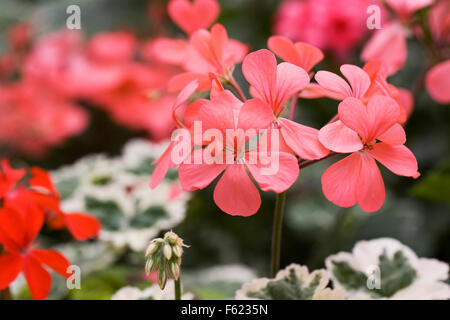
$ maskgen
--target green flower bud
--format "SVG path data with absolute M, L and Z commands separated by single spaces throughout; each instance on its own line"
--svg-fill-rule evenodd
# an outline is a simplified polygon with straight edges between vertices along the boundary
M 165 271 L 164 268 L 160 268 L 158 271 L 158 275 L 157 280 L 158 278 L 158 284 L 162 290 L 164 289 L 167 281 L 167 276 Z
M 182 255 L 183 251 L 182 246 L 181 246 L 176 245 L 172 247 L 172 252 L 173 250 L 174 255 L 180 258 Z

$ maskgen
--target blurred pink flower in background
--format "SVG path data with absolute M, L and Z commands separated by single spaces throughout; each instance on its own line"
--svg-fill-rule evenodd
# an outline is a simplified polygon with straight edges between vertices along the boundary
M 450 103 L 450 59 L 435 66 L 427 73 L 425 81 L 426 87 L 431 97 L 436 101 L 442 104 L 446 104 Z
M 294 41 L 302 41 L 318 47 L 323 50 L 332 52 L 339 56 L 345 56 L 359 45 L 369 30 L 366 24 L 368 16 L 366 12 L 368 7 L 373 4 L 380 4 L 375 0 L 287 0 L 280 5 L 275 22 L 275 33 L 286 37 Z
M 196 0 L 192 1 L 186 0 L 171 0 L 168 5 L 168 13 L 171 18 L 186 34 L 190 35 L 196 31 L 202 29 L 207 29 L 219 17 L 220 8 L 217 0 Z
M 366 44 L 361 54 L 361 59 L 366 62 L 377 61 L 383 62 L 383 69 L 387 76 L 394 74 L 403 67 L 407 57 L 407 36 L 408 30 L 399 23 L 393 22 L 388 25 L 384 28 L 376 31 L 371 38 Z
M 450 0 L 439 0 L 436 4 L 430 11 L 428 21 L 429 19 L 430 30 L 434 39 L 438 44 L 443 46 L 450 44 Z
M 71 101 L 60 95 L 56 92 L 44 87 L 39 83 L 25 79 L 15 84 L 6 86 L 0 86 L 0 112 L 2 116 L 0 118 L 0 143 L 10 148 L 28 155 L 37 157 L 43 155 L 49 148 L 60 144 L 69 137 L 80 133 L 86 128 L 88 121 L 88 117 L 84 110 Z
M 386 2 L 396 13 L 401 20 L 408 18 L 411 14 L 415 12 L 432 4 L 433 4 L 434 0 L 386 0 Z
M 66 138 L 79 134 L 88 126 L 88 114 L 75 102 L 81 99 L 107 111 L 115 121 L 134 130 L 146 130 L 154 141 L 167 138 L 173 128 L 170 108 L 174 100 L 174 95 L 168 94 L 166 89 L 169 79 L 180 69 L 158 63 L 153 55 L 142 55 L 137 59 L 140 48 L 140 44 L 133 34 L 127 31 L 101 32 L 86 42 L 79 32 L 66 30 L 57 31 L 45 35 L 33 42 L 31 36 L 31 29 L 23 23 L 12 28 L 7 32 L 10 50 L 0 55 L 0 110 L 2 115 L 0 133 L 0 143 L 9 149 L 33 156 L 42 156 L 49 148 L 63 143 Z

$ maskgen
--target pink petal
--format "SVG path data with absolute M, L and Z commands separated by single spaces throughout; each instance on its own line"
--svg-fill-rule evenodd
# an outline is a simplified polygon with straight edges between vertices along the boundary
M 191 164 L 181 163 L 179 169 L 179 176 L 180 182 L 184 190 L 192 191 L 205 188 L 228 166 L 225 164 L 207 164 L 204 157 L 203 153 L 203 149 L 196 149 L 192 154 L 191 160 Z M 194 161 L 195 158 L 201 159 L 201 164 L 195 164 Z
M 186 59 L 188 47 L 189 43 L 185 40 L 181 39 L 161 38 L 158 38 L 153 41 L 149 46 L 149 50 L 152 56 L 156 57 L 160 62 L 177 65 L 182 65 Z
M 360 135 L 365 142 L 371 142 L 368 141 L 371 130 L 371 124 L 366 106 L 358 99 L 351 97 L 347 98 L 339 104 L 338 111 L 339 118 L 343 124 L 356 132 Z
M 168 92 L 176 92 L 181 90 L 187 86 L 187 85 L 193 81 L 198 81 L 198 86 L 197 90 L 201 91 L 205 90 L 209 90 L 211 86 L 211 82 L 209 76 L 205 74 L 198 73 L 192 72 L 179 73 L 181 74 L 176 75 L 169 80 L 168 87 Z
M 221 210 L 231 215 L 237 215 L 246 217 L 255 214 L 258 210 L 261 204 L 261 199 L 258 191 L 248 175 L 243 164 L 235 164 L 228 167 L 216 186 L 214 192 L 214 200 L 215 202 Z
M 382 134 L 382 135 L 378 136 L 378 139 L 388 144 L 393 145 L 401 145 L 405 143 L 406 141 L 406 134 L 403 128 L 400 124 L 396 123 L 392 127 Z
M 172 151 L 174 147 L 174 143 L 170 143 L 168 147 L 160 157 L 155 161 L 157 164 L 152 174 L 151 180 L 150 183 L 150 188 L 153 189 L 157 187 L 161 182 L 163 180 L 169 169 L 176 167 L 176 165 L 172 160 Z
M 229 91 L 225 90 L 216 94 L 212 100 L 203 104 L 202 108 L 198 112 L 198 119 L 202 124 L 203 131 L 210 129 L 214 129 L 221 130 L 225 135 L 226 129 L 233 129 L 236 127 L 235 110 L 239 110 L 242 106 L 244 104 Z
M 293 44 L 289 39 L 282 36 L 271 36 L 268 41 L 268 48 L 274 52 L 278 56 L 285 61 L 293 64 L 303 68 L 307 73 L 318 63 L 324 58 L 324 56 L 321 50 L 311 45 L 306 43 L 300 42 Z
M 357 184 L 356 191 L 357 201 L 362 210 L 366 212 L 374 212 L 380 209 L 385 199 L 385 189 L 383 180 L 379 169 L 374 159 L 368 154 L 363 152 L 364 153 L 360 153 L 361 163 L 361 169 Z
M 388 76 L 394 74 L 403 67 L 407 57 L 407 45 L 406 32 L 400 24 L 394 23 L 376 31 L 364 48 L 361 54 L 361 59 L 366 62 L 373 61 L 379 61 L 383 62 L 383 67 Z
M 406 146 L 402 145 L 395 145 L 395 146 L 384 143 L 378 143 L 373 146 L 372 150 L 367 151 L 378 161 L 391 171 L 396 174 L 401 176 L 414 177 L 414 178 L 419 175 L 418 170 L 418 166 L 417 161 L 414 155 Z
M 225 27 L 220 24 L 215 24 L 211 29 L 211 38 L 212 52 L 214 56 L 219 62 L 223 62 L 225 50 L 229 40 L 227 32 L 225 28 Z
M 299 95 L 299 97 L 307 99 L 314 99 L 323 97 L 327 97 L 336 100 L 343 100 L 347 97 L 344 94 L 333 91 L 326 89 L 315 83 L 310 83 L 307 87 L 303 89 Z
M 278 153 L 273 153 L 270 155 L 270 159 L 277 159 L 278 163 L 278 170 L 273 169 L 273 175 L 271 171 L 267 171 L 271 164 L 262 164 L 260 160 L 255 164 L 247 164 L 247 167 L 253 177 L 257 182 L 262 190 L 267 191 L 271 190 L 277 193 L 283 192 L 290 188 L 297 179 L 299 172 L 298 160 L 294 155 L 283 152 Z M 265 155 L 255 155 L 249 154 L 250 159 L 260 157 Z
M 258 92 L 258 96 L 268 103 L 272 102 L 276 84 L 277 70 L 277 64 L 275 56 L 269 51 L 264 49 L 250 53 L 244 60 L 242 67 L 242 71 L 246 79 L 254 89 Z
M 193 102 L 187 106 L 183 114 L 185 126 L 188 128 L 192 127 L 194 124 L 194 120 L 195 122 L 198 118 L 198 113 L 203 106 L 205 104 L 209 102 L 209 100 L 203 99 L 198 99 Z
M 184 105 L 195 91 L 197 90 L 198 86 L 198 82 L 197 80 L 193 80 L 184 87 L 179 93 L 175 99 L 175 100 L 172 107 L 172 117 L 175 122 L 179 127 L 183 127 L 182 122 L 178 120 L 177 110 Z
M 298 52 L 291 40 L 285 37 L 281 36 L 271 36 L 268 40 L 268 48 L 284 61 L 291 63 L 295 65 L 300 66 L 300 61 Z
M 333 73 L 326 71 L 318 71 L 315 76 L 315 78 L 319 85 L 325 89 L 332 92 L 337 95 L 341 95 L 345 97 L 352 97 L 352 90 L 346 81 L 337 75 Z
M 288 100 L 289 98 L 303 89 L 309 84 L 310 80 L 309 76 L 303 68 L 302 68 L 286 62 L 280 64 L 277 68 L 276 91 L 276 95 L 273 107 L 275 106 L 279 106 Z
M 220 10 L 219 3 L 215 0 L 196 0 L 192 2 L 185 0 L 170 0 L 168 7 L 168 12 L 172 20 L 182 29 L 188 34 L 190 34 L 200 29 L 208 28 L 218 17 Z
M 298 65 L 304 69 L 307 73 L 318 63 L 323 60 L 324 56 L 323 52 L 318 48 L 310 44 L 302 42 L 295 43 L 295 47 L 298 53 L 300 61 Z
M 279 121 L 281 126 L 280 130 L 284 139 L 287 144 L 297 155 L 303 159 L 311 160 L 318 159 L 325 157 L 330 152 L 319 142 L 318 136 L 319 130 L 310 127 L 304 126 L 294 122 L 287 119 L 280 118 Z
M 243 104 L 239 113 L 237 128 L 240 128 L 244 130 L 253 129 L 264 129 L 269 127 L 273 121 L 273 114 L 272 110 L 268 104 L 258 99 L 252 99 L 248 100 Z
M 352 96 L 359 99 L 364 96 L 371 84 L 371 81 L 368 74 L 362 69 L 356 66 L 347 64 L 348 65 L 342 65 L 340 69 L 342 73 L 348 80 L 351 86 L 353 94 Z
M 361 169 L 361 157 L 359 152 L 356 152 L 330 166 L 323 174 L 321 180 L 323 193 L 328 200 L 341 207 L 351 207 L 357 203 L 356 189 L 358 188 L 358 181 Z
M 441 104 L 446 104 L 450 103 L 450 67 L 450 59 L 435 66 L 427 73 L 426 78 L 426 87 L 431 97 L 436 101 Z
M 374 139 L 378 138 L 382 135 L 396 123 L 400 115 L 400 108 L 397 102 L 391 98 L 384 96 L 380 95 L 376 95 L 370 99 L 367 106 L 367 113 L 369 118 L 370 124 L 369 134 L 370 134 L 369 140 L 371 141 Z
M 318 137 L 320 142 L 327 148 L 333 151 L 341 153 L 349 153 L 361 150 L 364 147 L 357 133 L 343 124 L 341 120 L 338 120 L 329 124 L 320 129 Z
M 224 55 L 224 60 L 223 62 L 226 67 L 231 67 L 238 63 L 242 62 L 248 52 L 249 49 L 247 45 L 245 45 L 238 41 L 231 39 L 229 39 L 226 44 Z

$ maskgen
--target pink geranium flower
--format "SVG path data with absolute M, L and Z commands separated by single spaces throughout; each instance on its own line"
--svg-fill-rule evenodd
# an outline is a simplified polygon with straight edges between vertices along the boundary
M 405 89 L 399 89 L 387 82 L 386 78 L 387 76 L 382 63 L 378 62 L 369 62 L 362 68 L 352 65 L 342 65 L 340 69 L 342 73 L 348 81 L 348 83 L 342 78 L 333 73 L 326 71 L 318 71 L 315 77 L 319 85 L 311 84 L 307 89 L 307 94 L 302 92 L 301 97 L 315 98 L 325 96 L 338 100 L 343 100 L 348 97 L 353 97 L 359 99 L 366 104 L 374 95 L 383 95 L 391 98 L 397 101 L 400 107 L 400 117 L 396 120 L 400 123 L 405 123 L 413 108 L 413 98 L 410 92 Z
M 323 127 L 319 133 L 319 139 L 330 150 L 340 153 L 351 153 L 351 155 L 335 163 L 325 171 L 322 177 L 322 188 L 327 199 L 341 207 L 350 207 L 358 203 L 365 212 L 373 212 L 380 209 L 385 199 L 385 190 L 383 180 L 375 161 L 377 160 L 395 174 L 415 178 L 419 176 L 417 162 L 412 152 L 404 145 L 406 138 L 404 130 L 396 121 L 401 113 L 398 105 L 393 99 L 376 94 L 369 102 L 367 106 L 357 99 L 352 97 L 346 98 L 339 106 L 339 120 Z
M 264 49 L 249 54 L 245 59 L 242 66 L 242 70 L 245 77 L 251 85 L 251 91 L 253 96 L 267 103 L 271 108 L 273 113 L 272 124 L 274 128 L 279 128 L 281 133 L 280 146 L 280 150 L 291 150 L 303 159 L 318 159 L 328 155 L 328 150 L 322 146 L 317 137 L 318 130 L 305 126 L 299 124 L 295 122 L 281 117 L 282 112 L 285 108 L 283 104 L 296 94 L 307 86 L 309 82 L 309 77 L 305 70 L 297 66 L 287 62 L 282 63 L 277 66 L 276 57 L 269 51 Z
M 367 16 L 366 9 L 372 4 L 377 4 L 377 1 L 371 0 L 288 0 L 283 2 L 279 8 L 276 16 L 274 29 L 276 34 L 284 36 L 294 41 L 302 41 L 318 47 L 323 50 L 330 51 L 341 57 L 347 55 L 361 42 L 368 31 L 366 24 Z
M 238 41 L 229 38 L 226 30 L 221 24 L 215 24 L 210 31 L 203 29 L 197 31 L 191 36 L 188 51 L 183 65 L 186 72 L 173 77 L 169 83 L 169 91 L 177 91 L 183 89 L 190 81 L 197 80 L 199 83 L 199 90 L 206 90 L 210 88 L 209 74 L 212 73 L 225 79 L 229 79 L 234 69 L 235 65 L 243 60 L 248 50 L 247 46 L 244 45 Z
M 215 0 L 196 0 L 193 2 L 186 0 L 171 0 L 168 5 L 168 12 L 172 20 L 189 36 L 195 32 L 202 29 L 208 29 L 217 18 L 220 11 L 219 3 Z M 162 37 L 148 43 L 146 50 L 151 52 L 160 62 L 176 65 L 183 65 L 187 56 L 189 47 L 189 41 L 185 39 L 174 39 L 166 37 Z
M 190 163 L 182 163 L 179 169 L 180 181 L 184 189 L 192 191 L 205 188 L 224 171 L 214 190 L 214 201 L 221 210 L 231 215 L 249 216 L 257 212 L 261 203 L 259 192 L 250 178 L 249 173 L 263 191 L 271 190 L 279 193 L 285 191 L 296 181 L 299 171 L 297 159 L 290 153 L 280 152 L 276 153 L 279 163 L 278 171 L 274 174 L 266 175 L 260 170 L 266 166 L 261 160 L 259 151 L 257 147 L 250 147 L 245 143 L 249 142 L 244 135 L 245 131 L 249 129 L 265 129 L 270 127 L 273 117 L 270 107 L 262 101 L 257 99 L 247 100 L 244 104 L 238 99 L 228 90 L 219 92 L 213 96 L 212 100 L 202 105 L 198 113 L 198 119 L 202 124 L 203 130 L 214 129 L 219 130 L 222 134 L 223 139 L 218 138 L 209 144 L 206 148 L 193 151 Z M 196 157 L 203 160 L 199 164 L 195 164 Z M 234 139 L 228 139 L 230 134 L 236 135 Z M 220 161 L 211 163 L 210 159 L 216 159 Z M 252 163 L 251 158 L 258 161 Z

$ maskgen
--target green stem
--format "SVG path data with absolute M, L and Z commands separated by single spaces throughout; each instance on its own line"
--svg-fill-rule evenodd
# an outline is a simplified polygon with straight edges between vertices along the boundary
M 271 276 L 275 277 L 279 269 L 280 263 L 281 238 L 284 208 L 286 199 L 286 192 L 281 193 L 277 194 L 276 204 L 275 208 L 272 238 L 271 266 Z
M 230 77 L 230 81 L 229 79 L 230 84 L 234 89 L 239 96 L 242 101 L 246 101 L 247 100 L 241 88 L 238 83 L 237 83 L 233 77 Z
M 175 289 L 175 300 L 181 300 L 181 276 L 179 276 L 177 280 L 174 281 Z

